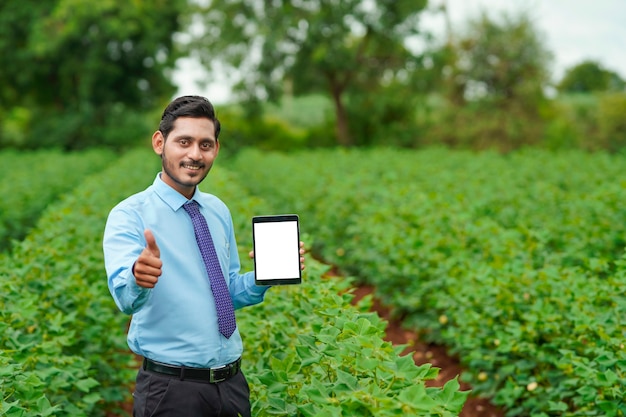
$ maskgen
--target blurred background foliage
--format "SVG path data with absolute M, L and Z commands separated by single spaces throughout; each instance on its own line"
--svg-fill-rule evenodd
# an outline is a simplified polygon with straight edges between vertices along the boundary
M 124 146 L 139 136 L 145 135 L 146 128 L 145 113 L 159 104 L 162 99 L 175 93 L 176 89 L 170 79 L 168 74 L 179 54 L 173 43 L 172 34 L 179 30 L 179 17 L 187 7 L 185 0 L 162 0 L 140 1 L 110 0 L 94 1 L 72 0 L 8 0 L 0 2 L 0 54 L 4 57 L 0 76 L 0 145 L 20 148 L 53 147 L 76 149 L 99 145 Z
M 0 3 L 0 52 L 4 58 L 0 78 L 0 148 L 34 149 L 51 147 L 70 150 L 101 146 L 122 149 L 145 142 L 156 126 L 161 108 L 177 94 L 172 75 L 179 57 L 194 57 L 207 72 L 209 79 L 218 72 L 236 75 L 231 104 L 217 106 L 224 126 L 223 140 L 231 151 L 247 146 L 278 150 L 314 147 L 387 145 L 411 148 L 436 145 L 475 149 L 495 149 L 506 152 L 526 146 L 620 151 L 626 146 L 626 84 L 620 75 L 594 61 L 584 61 L 567 70 L 561 81 L 551 79 L 552 52 L 547 49 L 544 38 L 526 13 L 495 17 L 485 14 L 469 20 L 465 31 L 449 29 L 444 39 L 437 39 L 420 28 L 420 16 L 429 7 L 427 0 L 208 0 L 101 0 L 7 0 Z

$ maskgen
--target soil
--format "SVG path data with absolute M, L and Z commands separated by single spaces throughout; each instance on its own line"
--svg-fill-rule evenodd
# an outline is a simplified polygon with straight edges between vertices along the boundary
M 377 312 L 379 316 L 387 321 L 386 340 L 394 344 L 406 344 L 410 345 L 402 354 L 412 354 L 417 365 L 429 363 L 433 366 L 440 369 L 437 379 L 427 383 L 428 386 L 442 386 L 449 380 L 461 375 L 462 369 L 457 359 L 447 354 L 445 347 L 434 345 L 420 341 L 418 331 L 410 331 L 403 328 L 401 322 L 391 318 L 390 309 L 382 304 L 375 296 L 375 288 L 368 286 L 359 286 L 353 292 L 355 296 L 353 303 L 357 302 L 367 295 L 372 295 L 373 305 L 372 310 Z M 470 394 L 459 417 L 504 417 L 504 411 L 491 404 L 488 399 L 475 397 Z M 463 391 L 471 390 L 470 386 L 459 377 L 460 386 Z

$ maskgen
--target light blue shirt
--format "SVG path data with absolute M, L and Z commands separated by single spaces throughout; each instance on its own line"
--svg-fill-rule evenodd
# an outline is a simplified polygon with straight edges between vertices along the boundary
M 113 208 L 109 214 L 104 233 L 103 248 L 109 289 L 119 309 L 132 317 L 127 337 L 129 347 L 135 353 L 153 360 L 169 364 L 193 367 L 217 367 L 234 361 L 240 357 L 243 349 L 239 328 L 227 339 L 219 332 L 215 304 L 204 263 L 197 245 L 190 217 L 181 206 L 189 200 L 162 181 L 159 174 L 152 185 L 145 190 L 126 199 Z M 206 218 L 234 305 L 236 309 L 261 302 L 268 287 L 254 285 L 254 272 L 240 274 L 240 264 L 230 211 L 224 203 L 214 195 L 200 192 L 197 187 L 192 199 L 199 203 L 201 212 Z M 151 229 L 159 248 L 162 262 L 162 274 L 153 289 L 139 288 L 131 271 L 134 263 L 146 245 L 144 229 Z

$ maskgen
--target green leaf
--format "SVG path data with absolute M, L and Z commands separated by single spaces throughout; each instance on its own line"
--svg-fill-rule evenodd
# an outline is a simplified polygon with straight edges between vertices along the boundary
M 567 411 L 568 407 L 567 404 L 561 401 L 557 402 L 549 401 L 548 404 L 548 411 Z
M 425 386 L 422 383 L 406 388 L 398 395 L 398 401 L 416 411 L 431 411 L 437 404 L 427 393 Z
M 344 391 L 352 391 L 358 389 L 358 379 L 353 375 L 347 372 L 345 372 L 338 368 L 337 373 L 337 379 L 334 387 L 337 393 Z
M 459 391 L 460 387 L 457 377 L 445 383 L 443 389 L 439 395 L 446 410 L 456 413 L 460 413 L 465 403 L 470 391 L 461 392 Z
M 93 378 L 86 378 L 76 382 L 75 385 L 80 391 L 84 392 L 88 392 L 93 388 L 101 384 Z
M 318 353 L 313 352 L 311 348 L 307 346 L 298 345 L 295 347 L 298 355 L 300 359 L 302 367 L 308 366 L 320 362 L 321 355 L 317 354 Z
M 609 386 L 615 384 L 618 380 L 619 379 L 615 372 L 609 369 L 600 374 L 599 375 L 599 380 L 607 383 L 605 384 Z

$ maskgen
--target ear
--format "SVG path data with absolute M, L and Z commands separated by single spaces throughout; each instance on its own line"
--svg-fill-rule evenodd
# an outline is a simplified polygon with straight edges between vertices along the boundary
M 165 137 L 163 135 L 161 131 L 158 130 L 153 134 L 152 139 L 152 146 L 155 153 L 159 155 L 162 155 L 165 141 Z

